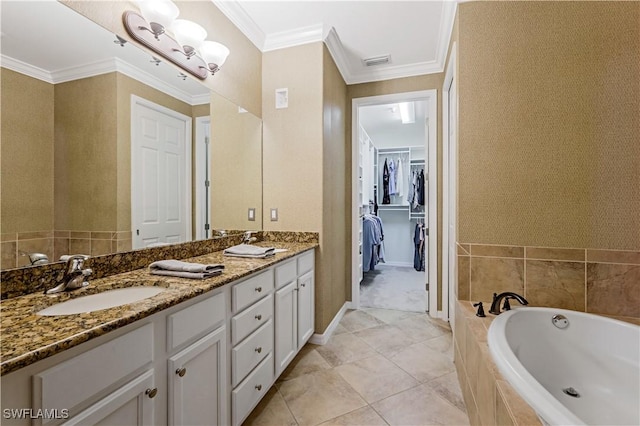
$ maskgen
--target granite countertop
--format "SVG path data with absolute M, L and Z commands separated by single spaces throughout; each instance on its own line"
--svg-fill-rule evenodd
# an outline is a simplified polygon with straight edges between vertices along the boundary
M 4 375 L 136 321 L 197 296 L 266 268 L 281 261 L 318 246 L 318 243 L 270 242 L 261 242 L 254 244 L 260 246 L 274 246 L 288 250 L 267 259 L 238 258 L 223 256 L 222 251 L 182 260 L 205 264 L 224 264 L 225 268 L 221 275 L 203 280 L 197 280 L 151 275 L 146 268 L 93 280 L 88 287 L 67 293 L 55 295 L 45 295 L 39 292 L 0 301 L 0 324 L 2 336 L 0 344 L 0 374 Z M 131 304 L 88 313 L 56 316 L 40 316 L 35 313 L 46 307 L 71 299 L 112 289 L 131 286 L 160 286 L 168 289 L 157 295 Z

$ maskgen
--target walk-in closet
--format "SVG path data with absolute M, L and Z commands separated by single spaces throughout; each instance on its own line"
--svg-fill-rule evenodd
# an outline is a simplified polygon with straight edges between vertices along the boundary
M 428 179 L 428 135 L 427 100 L 413 100 L 404 102 L 359 107 L 358 122 L 358 171 L 359 231 L 358 249 L 359 295 L 360 306 L 422 312 L 427 311 L 428 255 L 428 240 L 427 207 L 429 202 Z

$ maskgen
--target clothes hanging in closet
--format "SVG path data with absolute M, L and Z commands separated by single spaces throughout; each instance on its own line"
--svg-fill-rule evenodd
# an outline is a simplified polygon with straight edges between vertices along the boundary
M 362 251 L 363 257 L 363 272 L 367 272 L 374 269 L 376 264 L 380 262 L 384 262 L 384 250 L 383 245 L 384 235 L 382 223 L 381 219 L 376 216 L 368 214 L 363 215 L 363 247 Z
M 396 195 L 397 193 L 397 185 L 396 166 L 392 158 L 389 162 L 389 195 Z
M 425 225 L 422 223 L 417 223 L 415 228 L 414 235 L 414 239 L 413 239 L 415 248 L 414 255 L 414 269 L 417 271 L 425 271 L 425 246 L 426 240 Z
M 424 183 L 425 183 L 424 169 L 423 169 L 419 172 L 417 180 L 417 204 L 420 205 L 424 205 L 425 203 Z
M 383 170 L 383 197 L 382 204 L 390 204 L 389 181 L 390 178 L 389 173 L 389 169 L 387 161 L 387 159 L 386 158 L 384 163 Z
M 404 191 L 404 187 L 402 163 L 401 159 L 398 159 L 396 169 L 396 195 L 400 197 Z

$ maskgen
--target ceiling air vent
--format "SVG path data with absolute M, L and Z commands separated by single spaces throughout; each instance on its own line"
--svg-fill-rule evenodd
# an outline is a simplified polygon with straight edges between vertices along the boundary
M 386 64 L 390 63 L 390 55 L 385 55 L 381 56 L 366 58 L 362 60 L 365 66 L 368 67 L 377 66 Z

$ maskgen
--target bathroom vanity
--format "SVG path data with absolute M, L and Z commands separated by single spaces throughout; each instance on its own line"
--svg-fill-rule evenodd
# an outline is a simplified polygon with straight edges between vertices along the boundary
M 37 310 L 53 299 L 40 293 L 2 300 L 3 351 L 2 356 L 2 424 L 132 424 L 221 424 L 241 424 L 313 333 L 314 315 L 314 249 L 317 243 L 276 243 L 289 250 L 267 259 L 228 258 L 217 252 L 190 259 L 202 263 L 225 263 L 223 275 L 202 281 L 150 275 L 145 268 L 92 281 L 91 286 L 96 291 L 135 285 L 158 286 L 166 288 L 160 294 L 131 304 L 89 313 L 48 317 L 36 315 Z

